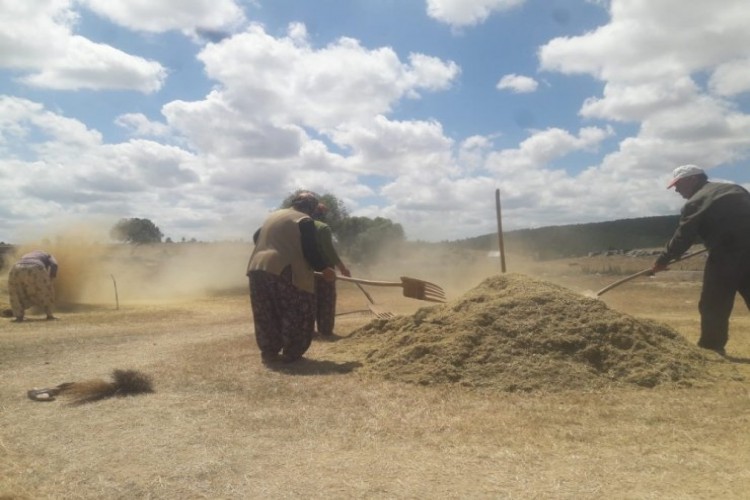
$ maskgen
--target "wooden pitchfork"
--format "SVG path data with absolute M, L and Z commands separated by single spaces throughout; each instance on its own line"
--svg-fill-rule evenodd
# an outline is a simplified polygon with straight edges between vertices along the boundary
M 653 274 L 650 267 L 612 283 L 597 292 L 596 295 L 598 297 L 610 290 L 616 287 L 641 276 L 649 276 Z M 704 253 L 709 250 L 705 248 L 700 250 L 684 255 L 671 261 L 669 264 L 673 264 Z
M 426 301 L 437 302 L 442 303 L 446 301 L 443 289 L 438 285 L 425 281 L 414 278 L 400 276 L 400 282 L 377 281 L 341 276 L 337 276 L 337 279 L 365 285 L 391 287 L 395 286 L 403 288 L 403 297 Z
M 376 307 L 375 303 L 372 297 L 364 288 L 359 282 L 355 282 L 356 286 L 360 289 L 367 299 L 368 301 L 368 308 L 371 313 L 377 318 L 382 319 L 386 319 L 393 318 L 394 314 L 388 311 L 383 311 Z
M 426 301 L 444 303 L 446 299 L 444 291 L 441 287 L 436 284 L 414 278 L 400 276 L 400 282 L 379 281 L 367 280 L 358 278 L 342 276 L 337 275 L 335 279 L 349 282 L 372 286 L 393 287 L 395 286 L 403 288 L 403 296 L 409 298 Z

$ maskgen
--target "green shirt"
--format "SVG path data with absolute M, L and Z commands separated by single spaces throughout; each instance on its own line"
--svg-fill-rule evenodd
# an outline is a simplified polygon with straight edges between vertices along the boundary
M 315 220 L 316 236 L 319 250 L 324 259 L 331 268 L 341 264 L 341 260 L 334 247 L 333 242 L 332 230 L 329 225 L 321 221 Z

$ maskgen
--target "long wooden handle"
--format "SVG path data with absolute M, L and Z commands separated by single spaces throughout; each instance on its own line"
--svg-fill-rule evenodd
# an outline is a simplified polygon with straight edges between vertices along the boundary
M 367 285 L 388 287 L 389 286 L 393 287 L 394 286 L 402 287 L 403 286 L 402 282 L 375 281 L 371 280 L 367 280 L 358 278 L 342 276 L 337 276 L 335 279 L 345 281 Z
M 336 278 L 338 280 L 361 284 L 375 286 L 393 287 L 394 286 L 402 287 L 404 283 L 400 282 L 376 281 L 344 276 L 341 275 L 337 275 Z M 315 272 L 316 275 L 322 276 L 323 274 L 320 272 Z
M 597 297 L 614 288 L 638 277 L 651 274 L 651 268 L 648 268 L 626 277 L 615 282 L 605 287 L 597 292 L 596 295 Z M 709 250 L 705 248 L 682 256 L 670 262 L 670 264 L 679 262 L 706 252 Z
M 355 284 L 366 297 L 370 304 L 374 304 L 374 301 L 371 295 L 364 288 L 360 283 L 356 282 Z
M 645 269 L 634 274 L 626 277 L 615 282 L 603 288 L 596 293 L 597 297 L 614 288 L 638 277 L 650 274 L 652 269 L 648 268 L 650 269 Z

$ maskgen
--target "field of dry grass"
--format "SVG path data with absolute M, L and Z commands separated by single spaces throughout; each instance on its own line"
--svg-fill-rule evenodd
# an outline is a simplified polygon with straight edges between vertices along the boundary
M 0 328 L 0 498 L 166 498 L 645 498 L 746 498 L 750 483 L 750 392 L 750 314 L 739 301 L 732 319 L 728 362 L 716 356 L 714 361 L 732 375 L 727 380 L 704 387 L 513 393 L 449 386 L 424 387 L 368 377 L 358 370 L 363 361 L 345 350 L 347 340 L 315 341 L 303 362 L 273 371 L 260 364 L 243 277 L 246 249 L 237 247 L 221 255 L 159 255 L 162 263 L 130 254 L 130 268 L 103 266 L 80 305 L 61 310 L 59 321 L 45 322 L 38 315 L 19 325 L 2 318 Z M 656 277 L 639 279 L 608 292 L 600 298 L 614 310 L 668 324 L 694 343 L 697 337 L 698 261 Z M 26 398 L 27 389 L 92 378 L 108 378 L 113 369 L 137 369 L 152 376 L 156 393 L 69 407 L 64 400 L 34 403 Z M 531 264 L 509 255 L 509 271 L 532 274 L 588 296 L 620 277 L 609 273 L 617 265 L 621 276 L 649 266 L 650 260 L 597 261 L 588 259 Z M 367 277 L 389 279 L 405 274 L 444 284 L 452 301 L 496 271 L 496 263 L 453 255 L 442 261 L 426 257 L 366 271 Z M 339 285 L 339 313 L 336 332 L 343 337 L 371 320 L 362 293 L 348 284 Z M 401 297 L 397 289 L 370 289 L 380 308 L 408 316 L 425 304 Z M 112 276 L 117 278 L 119 310 L 115 306 Z

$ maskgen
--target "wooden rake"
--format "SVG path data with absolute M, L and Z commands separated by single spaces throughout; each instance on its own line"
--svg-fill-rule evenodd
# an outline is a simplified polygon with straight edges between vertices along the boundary
M 341 276 L 336 276 L 339 280 L 351 282 L 363 285 L 387 287 L 401 287 L 403 290 L 403 296 L 409 298 L 426 301 L 444 303 L 446 299 L 444 290 L 436 284 L 414 278 L 400 276 L 400 282 L 377 281 Z
M 401 287 L 403 290 L 403 296 L 409 298 L 426 301 L 443 303 L 447 301 L 444 290 L 439 286 L 433 283 L 409 277 L 400 277 L 400 282 L 380 281 L 368 280 L 357 278 L 337 275 L 335 279 L 350 282 L 362 285 L 388 287 Z M 315 272 L 320 276 L 322 273 Z M 372 302 L 370 297 L 367 298 Z
M 368 301 L 368 308 L 371 313 L 377 318 L 382 319 L 387 319 L 392 318 L 395 316 L 392 312 L 380 310 L 376 305 L 372 297 L 364 288 L 359 282 L 355 282 L 356 286 L 360 289 L 367 299 Z

